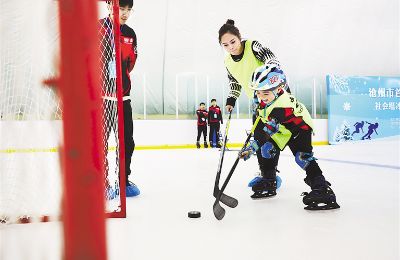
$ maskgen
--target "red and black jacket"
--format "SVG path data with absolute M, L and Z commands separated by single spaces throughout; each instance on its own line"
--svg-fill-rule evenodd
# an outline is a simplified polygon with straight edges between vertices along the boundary
M 137 53 L 137 38 L 134 30 L 125 24 L 120 26 L 121 35 L 120 40 L 121 44 L 122 68 L 122 74 L 123 96 L 130 96 L 131 82 L 129 73 L 133 68 L 136 62 L 138 54 Z M 100 26 L 100 39 L 102 52 L 101 59 L 101 63 L 102 74 L 104 82 L 103 87 L 103 94 L 108 95 L 114 96 L 116 91 L 109 87 L 115 84 L 109 84 L 112 79 L 109 78 L 109 69 L 108 71 L 109 62 L 114 59 L 113 54 L 114 45 L 113 41 L 115 37 L 113 33 L 113 24 L 109 17 L 99 20 Z
M 211 106 L 210 108 L 209 106 L 208 121 L 210 123 L 216 123 L 220 121 L 221 121 L 222 124 L 223 122 L 221 111 L 221 108 L 218 106 L 215 107 Z
M 310 127 L 306 124 L 302 118 L 303 117 L 296 117 L 293 113 L 293 109 L 291 108 L 281 108 L 275 107 L 270 113 L 268 117 L 269 122 L 270 121 L 275 121 L 285 126 L 285 128 L 289 130 L 291 133 L 295 133 L 301 129 L 306 130 L 310 129 Z M 274 127 L 270 126 L 271 125 L 266 125 L 271 131 L 275 131 Z M 260 102 L 260 106 L 262 109 L 266 106 L 264 102 Z M 282 95 L 283 94 L 283 90 L 281 90 L 278 94 L 278 96 Z
M 206 110 L 204 110 L 200 109 L 196 111 L 197 115 L 197 125 L 207 125 L 207 118 L 208 114 Z

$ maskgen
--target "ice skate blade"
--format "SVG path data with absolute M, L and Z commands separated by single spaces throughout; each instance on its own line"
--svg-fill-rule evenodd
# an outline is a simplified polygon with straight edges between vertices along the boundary
M 308 213 L 314 213 L 319 214 L 330 213 L 335 212 L 340 210 L 340 208 L 328 209 L 318 209 L 320 210 L 316 209 L 318 210 L 314 209 L 312 210 L 304 208 Z
M 340 210 L 340 206 L 336 203 L 331 203 L 333 204 L 323 205 L 309 205 L 303 208 L 308 212 L 313 213 L 325 213 L 338 211 Z
M 251 197 L 251 199 L 256 200 L 265 200 L 270 199 L 275 197 L 277 195 L 272 195 L 270 196 L 255 197 Z

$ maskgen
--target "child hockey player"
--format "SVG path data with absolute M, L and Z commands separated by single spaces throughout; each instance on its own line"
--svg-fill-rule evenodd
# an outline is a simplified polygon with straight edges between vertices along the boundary
M 223 123 L 222 115 L 221 113 L 221 109 L 217 104 L 217 103 L 216 99 L 212 99 L 211 102 L 212 106 L 209 107 L 208 119 L 208 123 L 210 127 L 209 134 L 209 138 L 210 146 L 213 147 L 213 137 L 214 131 L 215 129 L 216 139 L 216 147 L 221 149 L 221 145 L 219 139 L 220 125 L 220 121 L 222 125 Z
M 296 100 L 292 95 L 283 90 L 282 86 L 286 85 L 286 79 L 285 75 L 278 65 L 273 64 L 271 65 L 264 65 L 255 70 L 250 79 L 249 87 L 254 90 L 254 101 L 258 106 L 257 112 L 261 119 L 256 127 L 254 134 L 255 143 L 249 146 L 242 154 L 247 159 L 252 153 L 256 152 L 261 171 L 262 177 L 252 188 L 254 192 L 251 198 L 256 199 L 260 199 L 272 197 L 276 195 L 277 182 L 276 179 L 276 166 L 278 162 L 275 158 L 276 153 L 278 149 L 283 150 L 287 145 L 291 150 L 297 163 L 306 173 L 305 183 L 310 186 L 312 191 L 309 193 L 304 193 L 303 201 L 306 206 L 305 210 L 329 210 L 341 208 L 336 202 L 336 198 L 330 183 L 326 181 L 313 155 L 311 141 L 311 136 L 314 126 L 310 115 L 304 105 Z
M 200 104 L 200 109 L 196 111 L 197 115 L 197 122 L 198 132 L 196 145 L 198 149 L 200 148 L 200 144 L 199 142 L 201 134 L 202 133 L 203 133 L 204 141 L 204 148 L 208 148 L 207 141 L 207 118 L 208 114 L 206 110 L 204 110 L 205 106 L 205 105 L 202 101 Z

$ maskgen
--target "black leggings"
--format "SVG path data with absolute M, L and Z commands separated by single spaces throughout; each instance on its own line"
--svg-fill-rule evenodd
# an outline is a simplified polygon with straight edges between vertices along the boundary
M 207 142 L 207 125 L 198 125 L 198 129 L 197 142 L 200 140 L 201 133 L 203 133 L 204 141 L 205 142 Z
M 280 149 L 276 143 L 272 138 L 268 138 L 266 134 L 263 129 L 264 125 L 261 119 L 256 128 L 254 133 L 254 137 L 258 144 L 260 148 L 257 152 L 257 156 L 259 165 L 261 170 L 265 171 L 275 170 L 277 166 L 279 161 Z M 307 130 L 300 129 L 300 130 L 292 134 L 292 136 L 287 144 L 292 152 L 294 156 L 299 152 L 307 153 L 311 154 L 313 148 L 311 144 L 311 137 L 312 133 L 311 129 Z M 312 178 L 323 175 L 318 163 L 314 160 L 312 160 L 309 165 L 306 169 L 306 175 Z M 262 157 L 261 152 L 261 147 L 267 142 L 271 142 L 276 150 L 276 154 L 274 158 L 269 159 Z
M 209 141 L 212 146 L 213 138 L 214 129 L 215 129 L 216 135 L 216 142 L 218 145 L 219 141 L 220 125 L 220 123 L 218 122 L 210 122 L 209 140 Z
M 116 153 L 117 167 L 118 167 L 117 172 L 119 172 L 119 149 L 118 126 L 117 103 L 116 101 L 104 100 L 103 103 L 103 128 L 105 136 L 104 135 L 103 142 L 104 146 L 103 146 L 105 157 L 105 169 L 108 173 L 108 163 L 107 159 L 108 147 L 108 140 L 112 129 L 116 135 L 115 137 L 117 145 Z M 133 130 L 132 109 L 130 100 L 124 100 L 123 103 L 124 125 L 125 153 L 125 169 L 126 181 L 131 173 L 131 169 L 130 168 L 133 152 L 135 148 L 135 143 L 133 137 Z

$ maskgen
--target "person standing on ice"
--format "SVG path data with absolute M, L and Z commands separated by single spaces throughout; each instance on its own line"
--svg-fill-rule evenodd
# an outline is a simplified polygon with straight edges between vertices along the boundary
M 139 195 L 140 191 L 136 185 L 129 180 L 131 161 L 135 145 L 133 137 L 133 128 L 132 109 L 130 97 L 131 83 L 129 73 L 132 71 L 138 57 L 137 48 L 137 38 L 133 29 L 126 24 L 132 12 L 133 0 L 119 0 L 119 15 L 122 64 L 122 80 L 123 104 L 124 126 L 125 152 L 125 167 L 126 189 L 126 196 L 131 197 Z M 105 137 L 104 152 L 107 156 L 108 146 L 108 140 L 111 130 L 117 133 L 117 124 L 116 113 L 117 109 L 116 94 L 116 77 L 115 38 L 113 32 L 113 10 L 111 1 L 106 1 L 109 16 L 99 21 L 101 26 L 100 31 L 100 35 L 103 47 L 102 60 L 103 67 L 102 69 L 104 77 L 103 82 L 103 98 Z M 106 170 L 108 173 L 108 162 L 106 162 Z M 117 151 L 117 162 L 119 154 Z
M 209 135 L 209 142 L 211 147 L 213 147 L 213 139 L 214 132 L 215 130 L 216 141 L 215 139 L 216 144 L 216 148 L 221 148 L 220 139 L 219 141 L 220 127 L 220 123 L 223 124 L 223 120 L 220 107 L 217 104 L 217 103 L 216 99 L 212 99 L 211 102 L 212 106 L 209 107 L 208 114 L 208 125 L 210 126 Z
M 207 121 L 208 113 L 205 109 L 204 111 L 205 105 L 205 103 L 201 102 L 199 106 L 201 107 L 196 111 L 197 117 L 197 127 L 198 129 L 197 134 L 197 138 L 196 145 L 199 150 L 200 148 L 200 140 L 201 134 L 203 134 L 204 140 L 204 148 L 208 148 L 207 141 Z
M 331 210 L 341 208 L 336 202 L 336 197 L 333 191 L 330 187 L 332 185 L 325 178 L 313 154 L 311 140 L 311 136 L 314 130 L 314 126 L 310 115 L 305 106 L 289 93 L 284 91 L 283 87 L 286 83 L 286 77 L 279 65 L 273 64 L 266 64 L 256 69 L 250 78 L 249 87 L 253 92 L 253 97 L 257 100 L 259 105 L 256 109 L 256 116 L 262 117 L 255 128 L 254 135 L 255 142 L 246 148 L 245 152 L 242 153 L 243 158 L 249 158 L 251 154 L 256 152 L 262 175 L 262 177 L 251 189 L 255 192 L 250 198 L 257 199 L 271 198 L 276 195 L 277 182 L 276 177 L 276 168 L 278 161 L 276 158 L 277 151 L 282 150 L 288 145 L 295 157 L 295 161 L 306 173 L 305 183 L 310 186 L 312 191 L 308 193 L 303 193 L 303 203 L 308 206 L 304 209 L 313 211 L 318 210 Z
M 255 69 L 265 64 L 273 64 L 280 65 L 280 63 L 270 49 L 261 45 L 257 40 L 243 40 L 238 28 L 234 24 L 234 20 L 228 19 L 226 23 L 219 28 L 219 44 L 229 53 L 225 60 L 225 65 L 227 70 L 230 89 L 226 102 L 226 108 L 227 112 L 231 111 L 234 107 L 237 100 L 241 94 L 241 90 L 243 89 L 249 98 L 253 99 L 254 91 L 248 87 L 248 84 L 250 77 Z M 254 183 L 260 179 L 260 172 L 258 176 L 251 180 L 248 186 L 251 187 Z M 257 99 L 253 105 L 253 124 L 255 120 L 254 108 L 258 106 Z M 290 93 L 290 89 L 286 81 L 282 88 Z M 280 154 L 277 150 L 276 159 L 277 161 Z

